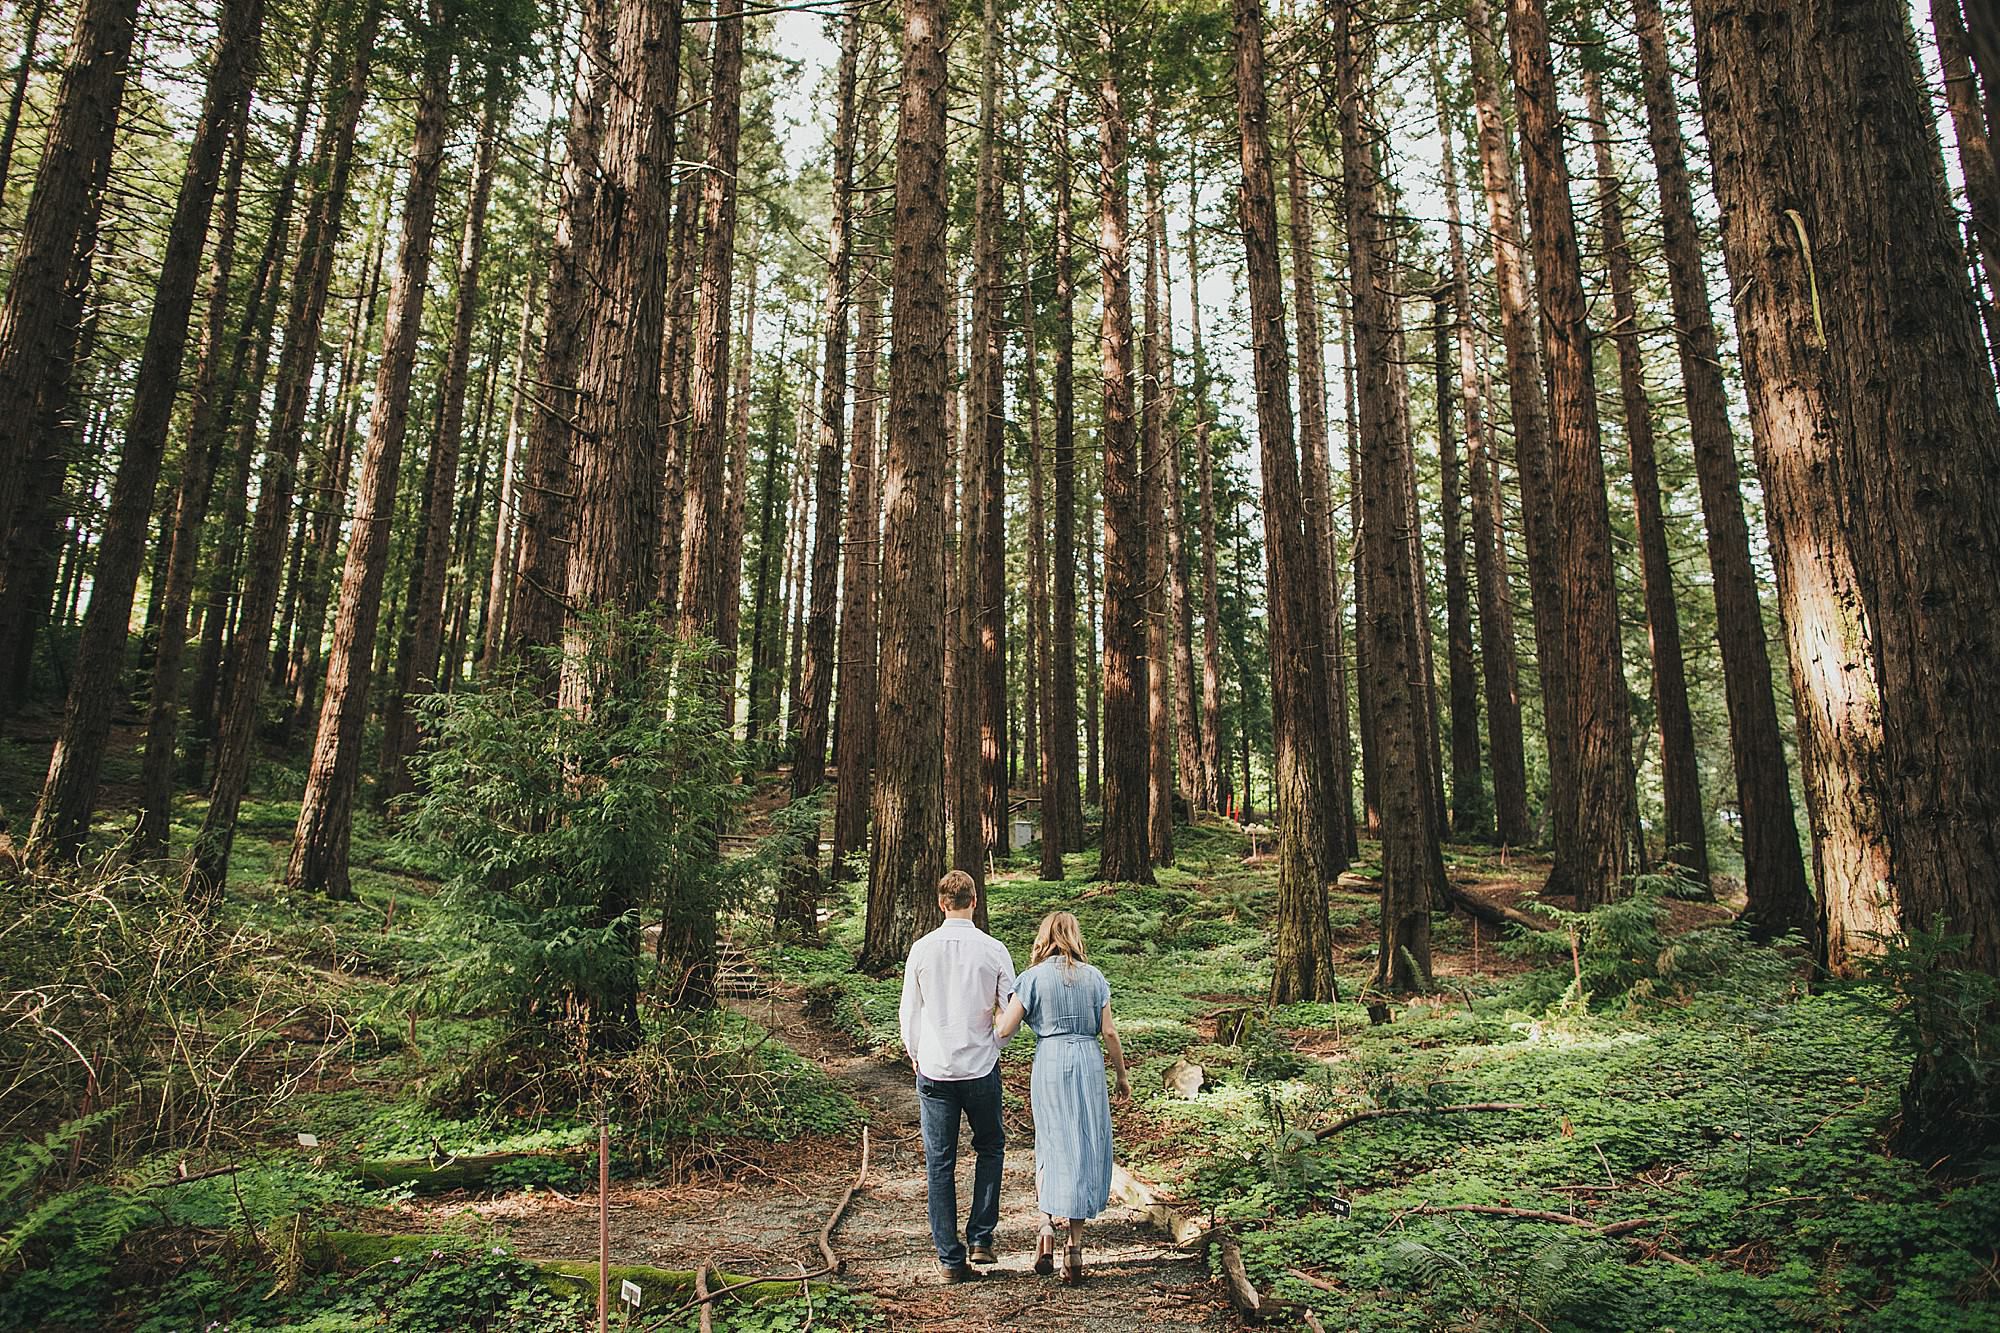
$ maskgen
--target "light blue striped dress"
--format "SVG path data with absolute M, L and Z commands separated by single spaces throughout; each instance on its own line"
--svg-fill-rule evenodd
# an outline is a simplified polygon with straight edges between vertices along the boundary
M 1058 955 L 1021 974 L 1015 987 L 1028 1025 L 1037 1035 L 1031 1085 L 1039 1211 L 1058 1219 L 1092 1219 L 1100 1214 L 1108 1201 L 1113 1161 L 1111 1122 L 1104 1055 L 1099 1042 L 1102 1010 L 1109 1000 L 1109 987 L 1099 969 L 1085 963 L 1071 967 Z

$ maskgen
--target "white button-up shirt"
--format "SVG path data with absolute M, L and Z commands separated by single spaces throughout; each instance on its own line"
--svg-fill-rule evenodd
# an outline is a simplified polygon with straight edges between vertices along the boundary
M 994 1033 L 995 1011 L 1014 995 L 1015 975 L 1007 948 L 968 920 L 946 918 L 941 926 L 914 942 L 905 968 L 900 1010 L 901 1037 L 922 1076 L 941 1082 L 982 1078 L 997 1065 L 1001 1043 Z

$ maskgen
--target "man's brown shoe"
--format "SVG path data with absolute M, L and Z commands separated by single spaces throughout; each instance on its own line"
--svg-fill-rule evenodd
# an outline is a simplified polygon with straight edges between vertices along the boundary
M 990 1244 L 980 1244 L 969 1247 L 968 1259 L 971 1264 L 991 1265 L 997 1263 L 997 1258 L 993 1248 Z
M 985 1275 L 967 1264 L 954 1265 L 940 1265 L 940 1281 L 943 1286 L 981 1280 Z

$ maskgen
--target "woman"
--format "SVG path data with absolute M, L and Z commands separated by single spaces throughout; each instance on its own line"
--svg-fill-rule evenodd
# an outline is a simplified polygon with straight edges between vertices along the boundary
M 1065 1283 L 1081 1279 L 1083 1225 L 1102 1211 L 1108 1200 L 1112 1167 L 1110 1108 L 1106 1090 L 1105 1055 L 1110 1057 L 1118 1097 L 1129 1097 L 1127 1071 L 1103 974 L 1088 962 L 1078 923 L 1072 913 L 1057 911 L 1042 919 L 1032 951 L 1029 969 L 1018 978 L 1015 993 L 995 1029 L 1004 1041 L 1025 1021 L 1038 1037 L 1030 1089 L 1035 1128 L 1038 1206 L 1047 1219 L 1041 1231 L 1034 1271 L 1046 1275 L 1054 1270 L 1055 1222 L 1065 1220 L 1068 1228 L 1063 1270 Z

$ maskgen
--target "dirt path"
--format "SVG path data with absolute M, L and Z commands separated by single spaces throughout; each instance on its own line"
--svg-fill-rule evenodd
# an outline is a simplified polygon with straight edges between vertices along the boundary
M 866 1188 L 858 1193 L 833 1242 L 844 1263 L 843 1282 L 875 1294 L 891 1328 L 899 1330 L 1096 1330 L 1144 1324 L 1155 1330 L 1229 1330 L 1237 1325 L 1200 1260 L 1177 1251 L 1135 1211 L 1115 1205 L 1086 1233 L 1086 1280 L 1074 1288 L 1031 1271 L 1039 1217 L 1034 1208 L 1032 1127 L 1023 1104 L 1009 1108 L 998 1265 L 980 1282 L 948 1287 L 936 1285 L 937 1264 L 928 1233 L 924 1169 L 914 1085 L 905 1067 L 851 1052 L 842 1038 L 818 1027 L 787 997 L 744 1002 L 742 1008 L 849 1090 L 864 1109 L 871 1131 L 872 1161 Z M 688 1268 L 705 1253 L 726 1270 L 775 1274 L 819 1267 L 816 1234 L 859 1165 L 857 1144 L 837 1153 L 825 1139 L 802 1145 L 777 1145 L 720 1173 L 675 1187 L 613 1186 L 611 1241 L 613 1261 Z M 472 1209 L 493 1222 L 525 1254 L 590 1255 L 595 1251 L 595 1197 L 570 1199 L 514 1195 L 484 1202 L 428 1205 L 440 1213 Z M 960 1208 L 970 1196 L 970 1139 L 961 1146 Z

